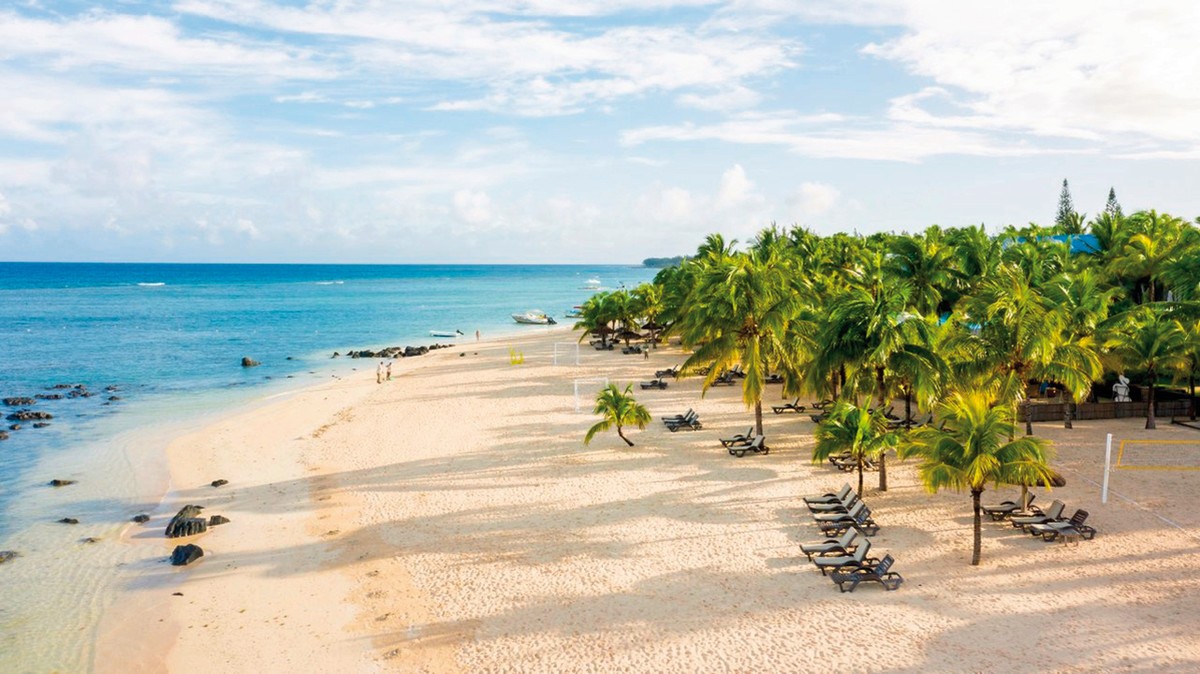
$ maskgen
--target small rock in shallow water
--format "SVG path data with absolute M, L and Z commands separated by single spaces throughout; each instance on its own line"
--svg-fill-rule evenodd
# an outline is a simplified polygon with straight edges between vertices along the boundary
M 60 400 L 64 397 L 60 394 L 36 394 L 35 398 L 43 400 Z
M 13 431 L 17 431 L 21 429 L 23 427 L 19 424 L 13 424 L 9 426 L 9 430 Z
M 192 544 L 177 546 L 171 556 L 171 564 L 175 566 L 185 566 L 198 559 L 203 556 L 204 552 L 199 546 Z
M 211 515 L 208 522 L 209 526 L 215 526 L 231 522 L 228 518 L 220 515 Z
M 65 517 L 58 520 L 58 523 L 69 524 L 77 524 L 80 522 L 75 518 Z
M 76 480 L 64 479 L 54 479 L 49 482 L 49 486 L 55 487 L 59 487 L 68 486 L 76 483 Z
M 143 513 L 136 515 L 131 520 L 136 523 L 143 523 L 148 522 L 150 518 L 149 515 Z
M 33 424 L 33 428 L 44 428 L 50 426 L 50 422 L 37 422 Z
M 33 398 L 25 397 L 8 397 L 10 398 L 5 398 L 1 401 L 4 405 L 16 407 L 19 406 L 26 406 L 35 404 L 35 400 Z
M 261 363 L 248 357 L 244 357 L 241 361 L 241 367 L 252 367 L 259 366 Z
M 211 482 L 211 487 L 220 487 L 228 484 L 228 480 L 224 479 L 218 479 Z
M 0 431 L 0 441 L 9 439 L 9 434 L 5 431 Z
M 18 552 L 10 550 L 6 550 L 4 551 L 0 551 L 0 563 L 3 563 L 13 559 L 19 556 Z
M 100 539 L 95 537 L 85 537 L 81 542 L 85 544 L 93 544 L 99 542 Z

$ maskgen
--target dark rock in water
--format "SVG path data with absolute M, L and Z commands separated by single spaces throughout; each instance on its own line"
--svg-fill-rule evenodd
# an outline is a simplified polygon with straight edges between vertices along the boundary
M 114 395 L 107 398 L 108 401 L 119 401 L 123 399 L 119 396 Z
M 336 358 L 340 357 L 341 354 L 340 353 L 335 351 L 332 355 L 331 358 Z
M 11 560 L 19 556 L 18 552 L 10 550 L 6 550 L 4 551 L 0 551 L 0 564 Z
M 50 426 L 50 422 L 37 422 L 33 424 L 33 428 L 44 428 Z
M 287 356 L 285 360 L 291 361 L 295 359 L 294 358 L 290 356 Z
M 100 539 L 95 537 L 85 537 L 81 542 L 85 544 L 93 544 L 99 542 Z
M 24 421 L 47 420 L 54 419 L 53 415 L 47 412 L 37 411 L 22 409 L 6 416 L 6 420 L 15 422 Z
M 205 554 L 199 546 L 192 544 L 178 546 L 174 550 L 170 559 L 172 565 L 177 566 L 185 566 L 200 558 Z
M 110 393 L 118 391 L 120 387 L 116 385 L 110 385 L 105 387 L 104 391 L 106 392 L 110 392 Z
M 228 484 L 228 480 L 224 479 L 218 479 L 211 482 L 211 487 L 220 487 Z
M 139 514 L 134 516 L 131 521 L 138 523 L 145 523 L 149 521 L 150 517 L 148 514 Z
M 252 367 L 259 366 L 261 363 L 248 357 L 243 357 L 241 361 L 241 367 Z
M 200 517 L 202 506 L 194 505 L 185 505 L 169 523 L 165 530 L 165 534 L 168 538 L 172 538 L 193 535 L 206 531 L 206 521 Z
M 9 426 L 9 430 L 13 431 L 17 431 L 21 429 L 23 427 L 19 424 L 13 424 Z
M 4 431 L 0 431 L 0 441 L 9 439 L 9 435 L 8 433 Z
M 58 523 L 69 524 L 78 524 L 79 522 L 77 518 L 64 517 L 57 521 Z
M 70 390 L 67 394 L 67 398 L 75 399 L 80 398 L 86 398 L 91 397 L 95 394 L 85 388 L 77 387 Z
M 82 385 L 69 384 L 59 383 L 48 388 L 54 390 L 62 390 L 75 388 Z
M 60 400 L 64 397 L 60 394 L 36 394 L 35 397 L 36 399 L 45 400 Z
M 12 397 L 8 398 L 5 398 L 1 401 L 4 405 L 16 407 L 17 406 L 26 406 L 35 404 L 35 399 L 27 397 Z
M 208 526 L 216 526 L 230 522 L 229 518 L 219 515 L 212 515 L 209 519 Z
M 68 486 L 76 483 L 76 480 L 64 479 L 54 479 L 49 482 L 49 486 L 55 487 L 59 487 Z

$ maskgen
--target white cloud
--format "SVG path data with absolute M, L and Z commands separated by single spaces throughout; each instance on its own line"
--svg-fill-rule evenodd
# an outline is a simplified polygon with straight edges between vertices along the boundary
M 839 190 L 832 186 L 817 182 L 804 182 L 787 198 L 786 203 L 791 220 L 803 223 L 811 218 L 829 213 L 839 201 L 841 194 Z
M 724 210 L 740 206 L 750 200 L 755 200 L 759 198 L 755 191 L 754 183 L 748 179 L 744 170 L 740 164 L 736 164 L 722 174 L 714 204 L 716 208 Z
M 486 193 L 462 189 L 455 192 L 453 196 L 453 207 L 455 216 L 464 223 L 470 225 L 483 225 L 491 222 L 493 217 L 490 198 Z

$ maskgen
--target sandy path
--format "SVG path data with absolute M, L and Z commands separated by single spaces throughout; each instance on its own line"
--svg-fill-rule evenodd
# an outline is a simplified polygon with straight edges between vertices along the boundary
M 147 612 L 144 621 L 175 625 L 179 637 L 165 664 L 169 670 L 248 671 L 614 672 L 619 671 L 997 671 L 1194 670 L 1200 667 L 1200 611 L 1191 598 L 1200 587 L 1200 473 L 1120 471 L 1112 489 L 1137 501 L 1097 502 L 1104 431 L 1116 430 L 1120 437 L 1195 440 L 1200 464 L 1200 432 L 1168 426 L 1148 435 L 1137 420 L 1077 422 L 1074 432 L 1039 424 L 1037 432 L 1060 440 L 1060 465 L 1069 485 L 1039 499 L 1089 509 L 1100 536 L 1073 546 L 1042 543 L 1007 526 L 985 522 L 983 566 L 971 568 L 969 495 L 923 493 L 910 466 L 892 464 L 890 492 L 865 495 L 883 529 L 873 540 L 874 551 L 894 553 L 907 582 L 897 593 L 870 586 L 844 596 L 800 555 L 795 544 L 816 537 L 799 495 L 836 489 L 848 476 L 808 462 L 813 424 L 804 415 L 766 416 L 771 454 L 737 459 L 722 451 L 714 438 L 751 422 L 736 389 L 717 389 L 701 401 L 696 380 L 675 383 L 666 391 L 637 392 L 656 417 L 696 407 L 706 424 L 704 431 L 669 433 L 659 424 L 629 433 L 638 446 L 628 449 L 610 432 L 584 448 L 579 440 L 594 418 L 573 411 L 572 379 L 596 375 L 631 382 L 680 360 L 677 350 L 656 352 L 650 359 L 584 350 L 582 367 L 550 366 L 550 344 L 563 335 L 537 336 L 525 341 L 526 365 L 509 365 L 507 344 L 470 345 L 406 363 L 396 380 L 381 387 L 366 378 L 302 394 L 178 442 L 170 451 L 177 484 L 203 485 L 218 476 L 232 480 L 228 488 L 180 490 L 179 500 L 208 504 L 234 521 L 199 538 L 211 555 L 191 569 L 153 571 L 165 578 L 186 577 L 183 597 L 157 598 L 168 616 Z

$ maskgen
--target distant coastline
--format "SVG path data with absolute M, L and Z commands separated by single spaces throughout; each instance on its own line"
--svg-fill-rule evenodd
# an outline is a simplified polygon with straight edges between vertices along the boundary
M 643 259 L 643 266 L 650 268 L 665 268 L 679 265 L 688 257 L 681 255 L 672 257 L 654 257 Z

